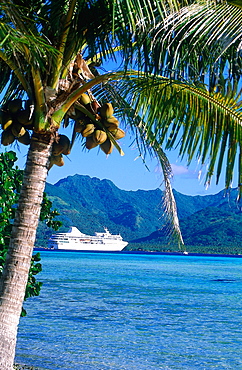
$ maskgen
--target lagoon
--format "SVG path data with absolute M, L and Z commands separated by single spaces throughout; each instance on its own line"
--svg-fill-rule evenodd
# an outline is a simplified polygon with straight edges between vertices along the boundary
M 17 363 L 35 366 L 40 369 L 107 370 L 196 370 L 223 369 L 242 370 L 242 259 L 230 257 L 184 256 L 141 254 L 68 252 L 53 251 L 41 252 L 43 271 L 37 277 L 43 284 L 40 296 L 28 300 L 25 305 L 28 315 L 20 320 L 16 357 Z

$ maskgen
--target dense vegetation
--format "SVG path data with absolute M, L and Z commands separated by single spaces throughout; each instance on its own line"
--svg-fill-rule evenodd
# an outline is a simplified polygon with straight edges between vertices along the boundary
M 6 256 L 9 245 L 10 236 L 13 225 L 19 194 L 23 178 L 23 171 L 18 168 L 15 164 L 17 157 L 14 151 L 11 151 L 0 154 L 0 210 L 0 275 L 1 275 L 6 258 Z M 42 270 L 40 253 L 34 253 L 32 257 L 28 280 L 25 293 L 25 300 L 30 297 L 37 296 L 39 295 L 42 284 L 41 282 L 37 281 L 36 276 Z M 54 218 L 59 214 L 56 209 L 52 210 L 52 202 L 44 195 L 41 210 L 40 219 L 47 228 L 52 228 L 52 230 L 58 230 L 62 223 Z M 26 316 L 26 310 L 22 307 L 22 316 Z
M 104 226 L 108 227 L 112 233 L 121 233 L 124 239 L 130 241 L 127 250 L 141 250 L 175 251 L 179 249 L 176 243 L 172 243 L 168 236 L 162 215 L 163 211 L 161 207 L 162 191 L 159 189 L 147 191 L 140 190 L 134 191 L 125 191 L 118 188 L 109 180 L 101 180 L 87 176 L 75 175 L 61 180 L 55 185 L 47 184 L 46 191 L 54 206 L 60 210 L 61 214 L 60 218 L 63 223 L 61 231 L 67 231 L 69 227 L 75 225 L 84 233 L 92 234 L 96 231 L 102 231 Z M 230 197 L 224 197 L 224 191 L 214 195 L 200 196 L 188 196 L 174 191 L 180 219 L 180 224 L 187 251 L 203 253 L 229 253 L 238 254 L 242 253 L 241 241 L 242 237 L 242 213 L 236 202 L 237 189 L 230 192 Z M 41 224 L 38 231 L 37 246 L 45 246 L 51 232 Z
M 238 246 L 220 245 L 219 246 L 213 245 L 185 245 L 184 249 L 187 253 L 198 254 L 209 254 L 232 255 L 242 255 L 242 246 L 236 245 Z M 127 246 L 125 250 L 133 252 L 135 251 L 142 252 L 149 252 L 170 253 L 184 253 L 180 250 L 173 244 L 161 244 L 147 243 L 143 243 L 131 243 Z

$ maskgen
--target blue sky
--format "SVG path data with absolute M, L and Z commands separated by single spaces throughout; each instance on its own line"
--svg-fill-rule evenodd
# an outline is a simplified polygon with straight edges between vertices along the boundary
M 110 180 L 119 188 L 125 190 L 135 190 L 140 189 L 147 190 L 159 188 L 163 189 L 162 182 L 162 174 L 156 159 L 147 157 L 147 162 L 148 170 L 139 156 L 139 153 L 128 132 L 126 137 L 118 142 L 126 155 L 121 156 L 116 149 L 107 157 L 98 147 L 88 151 L 82 149 L 81 141 L 75 142 L 72 152 L 67 158 L 65 155 L 65 165 L 62 167 L 53 166 L 48 175 L 47 182 L 54 184 L 59 180 L 68 176 L 78 174 Z M 172 182 L 172 187 L 183 194 L 192 195 L 199 195 L 214 194 L 223 189 L 224 183 L 224 178 L 222 177 L 219 185 L 217 186 L 213 183 L 207 190 L 204 185 L 204 173 L 199 177 L 201 168 L 195 161 L 188 169 L 184 160 L 182 163 L 178 159 L 176 150 L 167 152 L 171 165 L 172 164 L 174 176 Z M 17 165 L 23 169 L 26 159 L 26 147 L 23 145 L 19 145 L 19 149 L 14 145 L 6 148 L 15 150 L 19 159 Z M 2 146 L 1 151 L 6 150 Z

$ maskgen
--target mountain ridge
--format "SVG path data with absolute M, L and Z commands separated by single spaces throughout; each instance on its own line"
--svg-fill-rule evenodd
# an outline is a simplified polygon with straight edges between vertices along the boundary
M 120 233 L 124 239 L 131 243 L 142 243 L 146 240 L 160 243 L 160 235 L 165 225 L 163 214 L 162 199 L 163 193 L 161 189 L 147 190 L 138 189 L 129 191 L 120 189 L 110 180 L 76 174 L 62 179 L 53 185 L 47 182 L 45 190 L 53 205 L 61 214 L 58 218 L 64 223 L 60 231 L 66 232 L 70 226 L 75 226 L 84 233 L 92 235 L 97 231 L 103 231 L 105 226 L 113 233 Z M 226 229 L 226 224 L 222 222 L 224 215 L 223 210 L 228 206 L 227 212 L 233 210 L 229 215 L 235 224 L 234 228 L 239 226 L 242 219 L 235 202 L 237 190 L 233 189 L 230 193 L 230 204 L 224 196 L 224 190 L 213 195 L 191 196 L 182 194 L 174 190 L 180 223 L 185 242 L 191 244 L 199 244 L 199 234 L 202 246 L 206 239 L 204 235 L 208 235 L 208 239 L 214 244 L 216 230 L 211 227 L 214 213 L 220 222 L 216 224 Z M 45 225 L 40 225 L 37 234 L 37 245 L 45 243 L 51 233 Z M 238 235 L 235 239 L 237 246 L 242 235 L 238 229 Z M 200 223 L 205 223 L 207 227 L 199 228 Z M 163 243 L 167 243 L 167 239 L 161 238 Z M 157 241 L 153 236 L 157 235 Z

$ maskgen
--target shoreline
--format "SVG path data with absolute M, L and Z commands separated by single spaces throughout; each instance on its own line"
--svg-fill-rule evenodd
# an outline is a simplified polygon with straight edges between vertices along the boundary
M 57 252 L 68 252 L 89 253 L 99 253 L 104 254 L 102 253 L 121 254 L 130 254 L 157 255 L 171 255 L 189 257 L 189 256 L 206 257 L 225 257 L 242 258 L 242 255 L 238 254 L 223 254 L 207 253 L 185 252 L 173 251 L 175 252 L 170 252 L 148 251 L 98 251 L 82 250 L 78 250 L 56 249 L 52 249 L 37 247 L 33 249 L 35 250 L 33 251 L 38 251 Z

